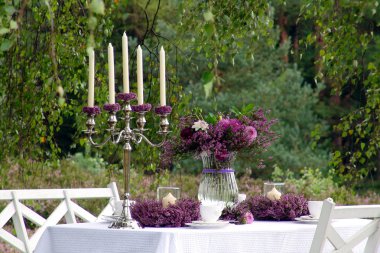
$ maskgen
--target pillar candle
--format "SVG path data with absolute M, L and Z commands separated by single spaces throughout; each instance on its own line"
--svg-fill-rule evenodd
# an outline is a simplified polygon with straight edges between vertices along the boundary
M 266 198 L 270 198 L 269 199 L 274 201 L 275 200 L 279 200 L 281 197 L 281 192 L 279 192 L 275 187 L 270 191 L 268 192 L 266 196 L 268 197 Z
M 114 61 L 113 48 L 111 43 L 109 43 L 108 50 L 108 58 L 109 76 L 109 104 L 114 104 L 115 102 L 115 85 L 114 66 Z
M 89 54 L 89 71 L 88 84 L 89 88 L 88 93 L 88 107 L 94 107 L 94 87 L 95 69 L 95 57 L 94 50 L 91 46 L 91 48 L 89 48 L 88 56 Z
M 170 205 L 174 205 L 176 202 L 176 198 L 170 193 L 168 193 L 162 200 L 162 204 L 164 208 L 166 208 Z
M 129 71 L 128 52 L 128 36 L 127 38 L 125 31 L 122 38 L 122 46 L 123 72 L 123 91 L 124 93 L 128 93 L 130 92 L 129 83 Z
M 162 106 L 166 106 L 166 87 L 165 70 L 165 52 L 163 48 L 164 47 L 161 47 L 160 54 L 160 105 Z
M 138 46 L 137 51 L 137 79 L 138 97 L 138 105 L 142 105 L 144 103 L 143 100 L 143 65 L 142 50 L 140 46 Z

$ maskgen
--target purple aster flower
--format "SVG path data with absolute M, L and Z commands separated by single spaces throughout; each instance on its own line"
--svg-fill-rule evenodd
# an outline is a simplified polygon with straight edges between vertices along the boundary
M 183 129 L 182 129 L 180 134 L 181 138 L 187 140 L 187 139 L 191 139 L 194 133 L 195 132 L 191 129 L 193 128 L 188 127 Z

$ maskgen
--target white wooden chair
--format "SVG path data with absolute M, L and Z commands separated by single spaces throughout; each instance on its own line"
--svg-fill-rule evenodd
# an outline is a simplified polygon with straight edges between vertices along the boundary
M 87 222 L 93 222 L 103 215 L 110 215 L 113 213 L 116 201 L 120 200 L 116 184 L 113 182 L 108 185 L 108 188 L 90 188 L 68 189 L 43 189 L 21 190 L 0 190 L 0 201 L 10 201 L 6 207 L 0 212 L 0 238 L 22 252 L 32 253 L 36 246 L 41 236 L 48 226 L 56 225 L 64 217 L 67 223 L 76 223 L 76 216 Z M 46 219 L 35 212 L 21 202 L 23 200 L 61 200 L 60 204 L 54 210 Z M 106 207 L 102 210 L 98 217 L 96 217 L 73 201 L 75 199 L 96 199 L 98 198 L 108 198 L 110 200 Z M 24 220 L 25 218 L 35 223 L 39 227 L 31 237 L 28 236 Z M 17 237 L 5 230 L 4 225 L 12 218 Z
M 333 253 L 343 253 L 352 252 L 353 248 L 365 239 L 368 238 L 365 247 L 364 253 L 372 253 L 377 252 L 379 246 L 380 234 L 380 205 L 368 205 L 346 206 L 337 206 L 331 201 L 325 199 L 321 213 L 310 251 L 310 253 L 319 253 L 323 251 L 326 240 L 327 238 L 335 249 Z M 358 232 L 345 241 L 344 241 L 331 224 L 332 219 L 350 219 L 353 218 L 367 218 L 373 220 L 358 231 Z

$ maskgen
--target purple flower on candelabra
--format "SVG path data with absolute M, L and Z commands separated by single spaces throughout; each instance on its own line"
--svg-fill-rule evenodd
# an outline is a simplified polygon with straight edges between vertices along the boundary
M 169 106 L 160 106 L 155 108 L 155 113 L 159 115 L 161 115 L 170 114 L 172 110 L 173 109 Z
M 117 94 L 116 98 L 119 100 L 128 101 L 136 99 L 136 97 L 137 97 L 135 93 L 120 93 L 118 94 Z
M 132 107 L 132 111 L 137 112 L 147 112 L 151 110 L 151 104 L 147 103 L 147 104 L 138 105 L 134 105 L 130 106 Z
M 103 109 L 109 112 L 116 112 L 120 110 L 121 109 L 120 104 L 116 103 L 114 104 L 105 104 L 103 108 L 105 108 Z
M 240 131 L 243 126 L 241 122 L 237 119 L 222 118 L 219 122 L 218 122 L 216 126 L 222 130 L 227 131 L 227 130 L 231 130 L 232 132 L 236 132 Z
M 99 107 L 97 106 L 91 107 L 85 106 L 87 107 L 83 107 L 82 111 L 90 116 L 92 115 L 96 115 L 101 113 L 101 111 Z

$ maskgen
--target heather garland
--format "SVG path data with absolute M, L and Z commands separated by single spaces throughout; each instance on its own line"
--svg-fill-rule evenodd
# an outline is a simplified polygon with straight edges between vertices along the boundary
M 232 207 L 225 207 L 220 218 L 222 220 L 234 221 L 238 224 L 249 224 L 256 220 L 269 220 L 286 221 L 293 220 L 297 217 L 309 214 L 307 205 L 307 201 L 302 195 L 289 194 L 285 194 L 278 200 L 271 200 L 264 196 L 258 196 L 252 197 Z M 131 208 L 132 217 L 138 221 L 144 227 L 184 227 L 186 223 L 190 223 L 201 219 L 200 212 L 200 202 L 196 200 L 187 198 L 178 200 L 175 205 L 170 205 L 165 209 L 160 201 L 146 199 L 137 201 Z
M 209 156 L 213 156 L 218 162 L 226 162 L 231 156 L 231 154 L 240 151 L 249 153 L 253 155 L 266 150 L 278 136 L 270 129 L 277 120 L 268 120 L 263 110 L 260 109 L 256 110 L 251 110 L 245 114 L 239 113 L 235 113 L 235 115 L 228 114 L 208 115 L 205 120 L 202 115 L 196 114 L 180 118 L 180 136 L 172 138 L 164 143 L 162 147 L 161 164 L 161 168 L 169 168 L 176 157 L 188 154 L 197 157 L 205 154 Z
M 307 203 L 307 200 L 303 196 L 291 194 L 285 194 L 278 200 L 271 200 L 264 196 L 256 196 L 248 199 L 240 203 L 234 207 L 225 209 L 222 214 L 221 219 L 226 220 L 234 220 L 240 222 L 242 218 L 247 212 L 251 212 L 256 220 L 273 220 L 282 221 L 293 220 L 298 217 L 309 214 Z
M 165 209 L 160 201 L 152 200 L 138 200 L 131 208 L 132 217 L 138 221 L 143 227 L 181 227 L 185 226 L 185 223 L 189 223 L 195 220 L 200 220 L 200 208 L 199 210 L 200 202 L 192 199 L 179 199 L 175 205 L 170 205 Z

